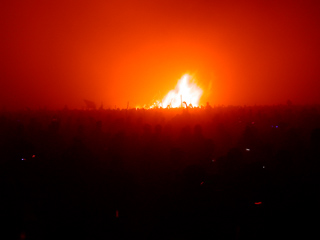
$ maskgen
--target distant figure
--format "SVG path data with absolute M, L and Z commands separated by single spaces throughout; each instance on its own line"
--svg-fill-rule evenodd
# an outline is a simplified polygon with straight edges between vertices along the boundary
M 212 108 L 209 103 L 208 101 L 206 104 L 206 107 L 204 108 L 208 109 L 212 109 Z
M 103 104 L 102 102 L 99 108 L 99 110 L 103 110 Z
M 188 106 L 186 102 L 184 100 L 183 104 L 185 104 L 185 108 L 188 108 Z

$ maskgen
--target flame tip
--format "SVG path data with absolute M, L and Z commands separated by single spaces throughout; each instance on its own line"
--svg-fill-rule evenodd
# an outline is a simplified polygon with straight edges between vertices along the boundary
M 150 109 L 153 108 L 162 108 L 160 107 L 169 108 L 174 108 L 183 107 L 184 104 L 186 108 L 187 107 L 189 106 L 198 107 L 199 105 L 199 101 L 203 93 L 203 91 L 195 82 L 193 76 L 187 73 L 184 73 L 178 81 L 174 89 L 170 90 L 162 100 L 162 101 L 158 100 L 151 104 Z

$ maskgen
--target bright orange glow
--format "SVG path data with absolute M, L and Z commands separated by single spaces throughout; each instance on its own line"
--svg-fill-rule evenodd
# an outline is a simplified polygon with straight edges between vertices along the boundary
M 251 0 L 242 5 L 240 1 L 189 1 L 177 0 L 173 1 L 127 0 L 92 1 L 78 0 L 76 5 L 71 1 L 60 0 L 52 1 L 34 0 L 32 5 L 27 1 L 1 1 L 1 17 L 6 21 L 1 21 L 0 30 L 2 34 L 0 44 L 0 109 L 62 109 L 66 106 L 70 109 L 87 109 L 84 99 L 91 102 L 98 110 L 100 105 L 105 109 L 125 109 L 137 106 L 148 108 L 156 101 L 164 108 L 172 101 L 169 95 L 166 104 L 162 99 L 170 90 L 175 88 L 176 81 L 185 73 L 196 73 L 203 92 L 199 104 L 208 102 L 212 105 L 263 105 L 286 104 L 288 99 L 295 104 L 320 104 L 320 73 L 319 68 L 320 44 L 320 26 L 319 1 L 270 1 L 263 3 Z M 180 93 L 176 90 L 173 106 L 181 106 Z M 189 105 L 191 100 L 182 93 L 182 101 Z
M 185 107 L 189 106 L 196 107 L 199 105 L 199 101 L 202 95 L 203 91 L 195 82 L 193 78 L 188 74 L 184 74 L 178 81 L 177 85 L 176 85 L 175 89 L 169 91 L 167 95 L 163 98 L 161 102 L 160 101 L 156 101 L 151 107 L 151 108 L 156 107 L 164 107 L 164 108 L 168 107 L 172 108 Z

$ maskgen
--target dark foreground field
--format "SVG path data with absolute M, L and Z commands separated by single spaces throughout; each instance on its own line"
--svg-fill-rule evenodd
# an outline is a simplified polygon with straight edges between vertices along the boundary
M 121 110 L 72 110 L 50 111 L 45 110 L 12 112 L 2 111 L 0 115 L 0 239 L 225 239 L 286 239 L 294 237 L 309 239 L 319 235 L 319 219 L 320 106 L 290 106 L 212 107 L 187 109 Z

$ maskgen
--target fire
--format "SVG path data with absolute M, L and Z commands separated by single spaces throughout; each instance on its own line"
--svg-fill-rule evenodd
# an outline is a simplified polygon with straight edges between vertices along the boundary
M 169 91 L 167 95 L 162 99 L 162 102 L 158 101 L 155 102 L 151 107 L 151 108 L 155 107 L 159 107 L 161 106 L 165 108 L 167 107 L 174 108 L 185 106 L 191 106 L 195 107 L 198 106 L 200 98 L 201 98 L 203 91 L 200 87 L 196 85 L 193 78 L 188 74 L 184 74 L 179 80 L 174 90 Z

